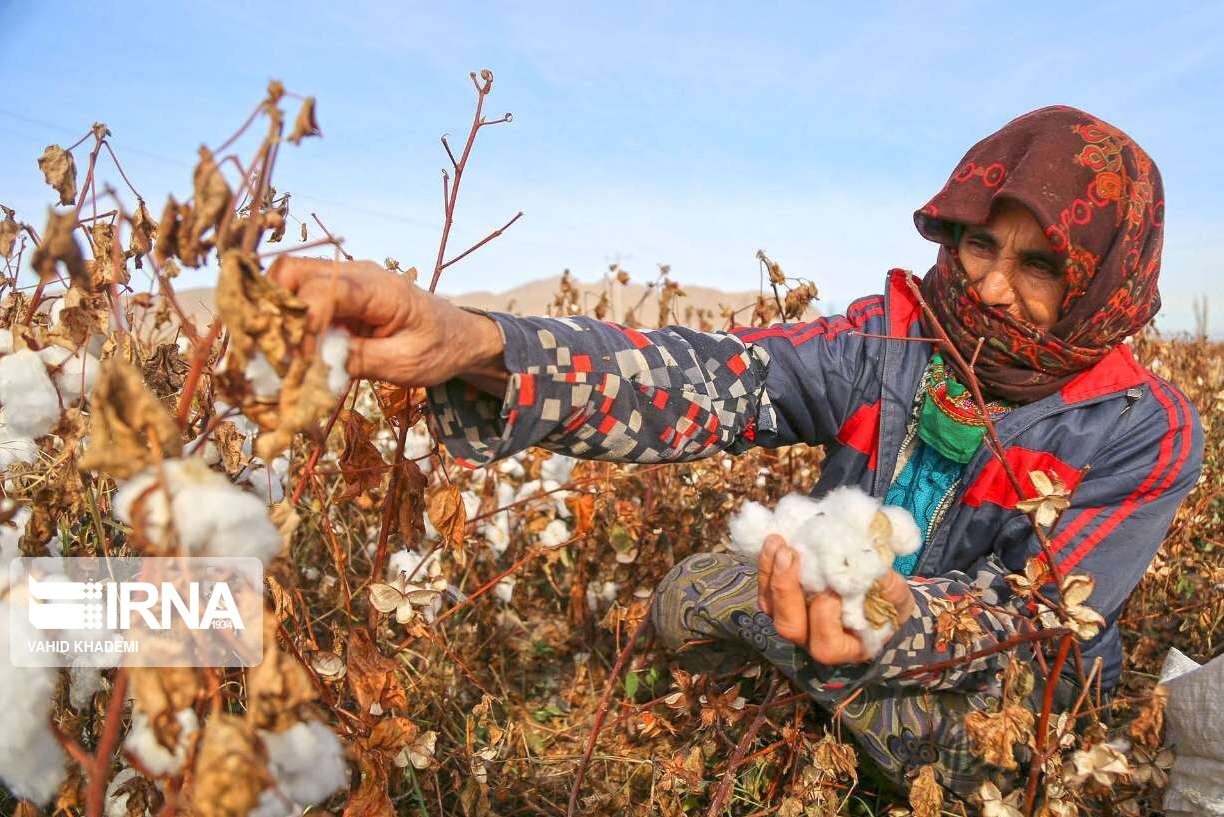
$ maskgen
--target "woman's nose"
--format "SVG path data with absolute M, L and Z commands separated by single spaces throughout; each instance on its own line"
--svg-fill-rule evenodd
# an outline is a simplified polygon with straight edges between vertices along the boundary
M 1007 308 L 1013 305 L 1015 296 L 1011 281 L 1011 272 L 1010 265 L 1004 260 L 1000 259 L 987 267 L 983 275 L 976 280 L 971 282 L 978 295 L 985 304 L 1000 308 Z

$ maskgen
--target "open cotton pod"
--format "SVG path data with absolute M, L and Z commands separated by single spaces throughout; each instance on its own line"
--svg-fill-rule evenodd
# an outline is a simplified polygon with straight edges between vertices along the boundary
M 100 372 L 100 365 L 98 359 L 84 348 L 74 352 L 61 346 L 53 345 L 39 350 L 38 354 L 52 374 L 54 384 L 65 406 L 70 406 L 77 403 L 92 391 Z
M 0 357 L 0 402 L 3 406 L 8 424 L 17 435 L 35 438 L 48 434 L 58 421 L 61 413 L 59 395 L 39 354 L 29 349 L 22 349 Z

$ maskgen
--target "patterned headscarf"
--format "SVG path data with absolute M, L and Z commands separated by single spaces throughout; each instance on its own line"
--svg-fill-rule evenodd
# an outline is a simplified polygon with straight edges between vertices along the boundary
M 925 237 L 942 245 L 936 264 L 923 280 L 922 294 L 966 360 L 985 337 L 975 370 L 985 389 L 1000 397 L 1025 403 L 1052 394 L 1081 371 L 1094 365 L 1122 340 L 1140 330 L 1161 307 L 1157 286 L 1163 236 L 1164 198 L 1159 171 L 1145 152 L 1122 131 L 1080 110 L 1057 105 L 1022 115 L 971 148 L 941 191 L 914 215 L 917 229 Z M 1024 205 L 1036 218 L 1063 264 L 1068 283 L 1058 322 L 1048 332 L 982 302 L 968 283 L 956 251 L 957 225 L 986 223 L 994 202 L 1006 198 Z

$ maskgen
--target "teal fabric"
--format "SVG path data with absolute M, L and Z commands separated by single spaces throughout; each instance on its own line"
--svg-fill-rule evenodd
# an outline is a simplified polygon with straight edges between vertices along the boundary
M 919 439 L 912 455 L 886 495 L 884 504 L 904 507 L 913 515 L 923 539 L 922 546 L 914 554 L 896 557 L 893 568 L 906 577 L 912 575 L 925 544 L 926 530 L 940 502 L 961 477 L 965 464 L 945 457 L 935 448 Z

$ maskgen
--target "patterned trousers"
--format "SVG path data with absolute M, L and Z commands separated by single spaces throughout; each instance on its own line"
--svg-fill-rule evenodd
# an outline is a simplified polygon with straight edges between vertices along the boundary
M 652 617 L 658 635 L 669 648 L 676 649 L 689 640 L 717 639 L 718 643 L 682 652 L 682 660 L 695 670 L 727 671 L 744 660 L 764 657 L 823 707 L 831 713 L 854 689 L 829 680 L 829 669 L 816 664 L 805 651 L 778 635 L 769 616 L 759 610 L 757 566 L 736 555 L 703 553 L 691 556 L 675 566 L 659 585 Z M 933 692 L 918 686 L 864 686 L 861 693 L 842 709 L 841 723 L 889 779 L 903 789 L 908 789 L 907 773 L 926 764 L 935 764 L 941 784 L 964 798 L 975 792 L 983 780 L 992 779 L 1005 791 L 1015 785 L 1015 775 L 985 762 L 972 753 L 964 725 L 965 713 L 994 707 L 1000 693 L 996 685 L 981 691 L 946 690 Z M 1067 706 L 1073 692 L 1069 683 L 1060 683 L 1055 699 Z M 1034 695 L 1040 696 L 1044 684 L 1038 683 Z M 825 683 L 816 678 L 822 672 Z

